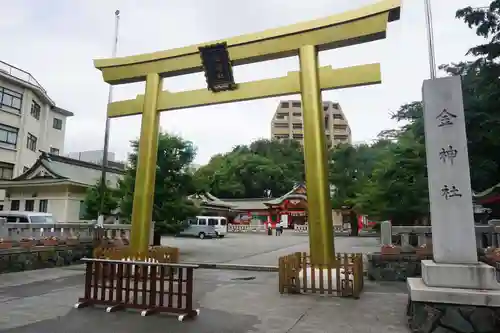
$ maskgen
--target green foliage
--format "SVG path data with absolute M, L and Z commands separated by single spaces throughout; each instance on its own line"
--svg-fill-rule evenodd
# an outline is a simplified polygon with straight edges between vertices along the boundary
M 187 196 L 195 192 L 196 188 L 192 173 L 190 171 L 189 166 L 193 161 L 196 151 L 191 142 L 183 140 L 182 138 L 165 133 L 160 133 L 158 145 L 157 165 L 155 183 L 155 193 L 153 203 L 153 221 L 156 221 L 155 227 L 157 232 L 162 233 L 175 233 L 182 228 L 182 221 L 188 217 L 198 214 L 199 209 L 187 200 Z M 130 219 L 132 212 L 132 206 L 135 183 L 135 177 L 137 166 L 138 140 L 134 140 L 131 144 L 134 152 L 129 156 L 130 167 L 123 178 L 119 183 L 119 190 L 121 198 L 120 205 L 122 214 L 126 217 Z
M 373 219 L 383 220 L 390 219 L 396 224 L 406 224 L 425 223 L 429 216 L 428 190 L 425 157 L 425 141 L 422 102 L 414 102 L 403 106 L 393 114 L 392 118 L 405 124 L 398 129 L 390 129 L 382 132 L 379 136 L 379 140 L 383 140 L 383 149 L 380 149 L 380 141 L 370 146 L 361 147 L 342 147 L 332 154 L 332 166 L 330 172 L 330 179 L 337 188 L 332 200 L 334 207 L 344 206 L 351 207 L 358 213 L 369 215 Z M 463 93 L 469 156 L 471 168 L 471 181 L 473 190 L 480 191 L 500 183 L 500 153 L 500 138 L 496 132 L 500 125 L 500 79 L 500 67 L 496 60 L 500 54 L 500 0 L 495 0 L 486 8 L 465 8 L 457 11 L 457 17 L 462 19 L 481 36 L 489 39 L 488 43 L 472 48 L 468 53 L 477 57 L 477 61 L 446 65 L 439 67 L 450 75 L 462 75 Z M 363 153 L 376 163 L 370 163 L 360 158 Z M 372 151 L 371 155 L 362 152 L 362 149 Z
M 104 190 L 101 187 L 101 181 L 99 180 L 95 185 L 87 189 L 86 198 L 85 196 L 84 204 L 85 210 L 83 214 L 83 219 L 90 220 L 96 220 L 100 213 L 102 213 L 105 215 L 111 215 L 118 207 L 119 203 L 118 194 L 117 190 L 112 188 L 108 186 L 105 186 Z M 104 200 L 103 211 L 101 212 L 101 195 L 104 191 Z
M 200 189 L 207 191 L 218 197 L 227 198 L 248 198 L 263 197 L 266 190 L 271 190 L 272 196 L 279 196 L 288 192 L 296 183 L 304 180 L 304 164 L 302 148 L 299 143 L 289 140 L 282 141 L 274 140 L 258 140 L 247 146 L 237 146 L 230 153 L 216 155 L 204 166 L 197 170 L 195 174 L 196 182 Z
M 479 45 L 470 49 L 468 54 L 491 61 L 499 57 L 500 55 L 500 0 L 493 0 L 488 7 L 475 8 L 469 7 L 461 9 L 456 12 L 456 17 L 462 19 L 471 28 L 475 29 L 477 35 L 489 40 L 488 43 Z

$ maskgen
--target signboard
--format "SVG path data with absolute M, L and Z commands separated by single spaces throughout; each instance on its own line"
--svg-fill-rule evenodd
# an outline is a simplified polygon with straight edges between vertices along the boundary
M 208 89 L 214 93 L 224 91 L 233 90 L 237 88 L 237 85 L 235 84 L 232 70 L 232 66 L 227 49 L 227 43 L 220 43 L 199 48 L 200 55 L 205 74 Z
M 424 81 L 423 90 L 426 154 L 428 178 L 434 261 L 440 263 L 464 264 L 477 262 L 477 256 L 470 175 L 461 80 L 460 75 Z

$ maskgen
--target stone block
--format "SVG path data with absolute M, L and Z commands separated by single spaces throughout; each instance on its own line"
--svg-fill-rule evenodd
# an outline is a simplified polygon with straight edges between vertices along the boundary
M 496 333 L 500 332 L 500 308 L 492 307 L 462 305 L 426 302 L 417 302 L 410 299 L 408 307 L 408 319 L 409 327 L 413 332 L 426 333 Z
M 435 303 L 454 304 L 475 306 L 500 307 L 500 290 L 494 290 L 464 289 L 458 288 L 430 287 L 425 284 L 422 278 L 407 278 L 407 284 L 411 300 L 417 302 L 426 302 Z
M 420 258 L 413 254 L 404 253 L 397 255 L 383 255 L 379 253 L 372 253 L 368 255 L 367 272 L 368 277 L 370 280 L 383 281 L 405 281 L 409 277 L 421 277 L 421 269 Z
M 497 280 L 497 275 L 496 268 L 481 262 L 474 264 L 445 264 L 437 263 L 431 260 L 422 260 L 422 278 L 426 286 L 468 289 L 500 290 L 500 284 Z

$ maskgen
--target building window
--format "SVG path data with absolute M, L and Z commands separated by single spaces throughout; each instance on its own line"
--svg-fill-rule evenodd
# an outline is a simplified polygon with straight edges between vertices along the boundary
M 302 116 L 301 112 L 293 112 L 293 116 L 296 117 L 301 117 Z
M 39 212 L 47 212 L 48 210 L 48 200 L 46 199 L 44 199 L 39 201 Z
M 276 115 L 276 119 L 287 119 L 285 118 L 289 115 L 286 113 L 279 113 Z
M 9 180 L 13 178 L 13 174 L 14 166 L 13 164 L 0 162 L 0 179 L 5 180 Z
M 62 130 L 62 120 L 57 118 L 54 118 L 53 121 L 53 128 L 58 130 Z
M 55 155 L 59 155 L 60 154 L 60 150 L 57 148 L 50 147 L 50 153 Z
M 288 123 L 275 123 L 274 126 L 276 128 L 287 128 L 289 127 Z
M 11 203 L 11 209 L 9 210 L 14 211 L 18 211 L 20 207 L 20 201 L 18 200 L 12 200 Z
M 303 128 L 302 123 L 293 123 L 292 126 L 293 129 L 301 129 Z
M 334 103 L 332 104 L 333 108 L 334 108 L 338 110 L 340 110 L 340 105 L 338 103 Z
M 288 139 L 289 137 L 289 135 L 287 134 L 278 134 L 274 136 L 274 138 L 279 140 L 282 139 Z
M 36 119 L 39 120 L 40 118 L 41 108 L 39 104 L 35 101 L 32 101 L 31 111 L 31 115 Z
M 27 140 L 27 148 L 33 151 L 36 151 L 37 143 L 37 138 L 33 135 L 30 133 L 28 133 Z
M 281 104 L 281 108 L 289 108 L 289 103 L 287 102 L 282 102 Z
M 17 143 L 18 133 L 18 129 L 13 127 L 1 124 L 0 125 L 0 142 L 11 146 L 15 147 Z
M 334 140 L 343 141 L 344 141 L 348 139 L 348 136 L 346 135 L 334 135 Z
M 303 139 L 303 134 L 293 134 L 293 139 Z
M 22 93 L 17 92 L 6 88 L 0 87 L 0 107 L 4 107 L 8 109 L 12 109 L 20 113 L 21 107 L 22 97 L 23 97 Z
M 333 115 L 333 119 L 338 119 L 342 120 L 344 119 L 342 115 L 343 114 L 334 113 Z
M 295 102 L 292 102 L 292 107 L 301 107 L 301 102 L 299 101 Z
M 86 216 L 87 206 L 86 208 L 85 201 L 83 200 L 80 201 L 79 210 L 79 220 L 84 220 Z
M 34 200 L 26 200 L 25 203 L 25 211 L 34 211 Z
M 347 125 L 342 125 L 334 124 L 333 127 L 336 130 L 347 130 Z
M 326 105 L 324 107 L 323 105 L 323 110 L 326 111 L 328 111 L 329 107 L 330 106 Z

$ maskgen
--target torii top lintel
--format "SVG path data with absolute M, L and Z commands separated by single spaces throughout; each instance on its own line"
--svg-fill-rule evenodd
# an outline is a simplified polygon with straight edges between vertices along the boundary
M 300 47 L 306 45 L 316 45 L 319 51 L 343 47 L 368 42 L 385 38 L 388 22 L 398 20 L 400 16 L 401 0 L 385 0 L 354 10 L 319 19 L 255 33 L 212 42 L 145 54 L 116 58 L 94 60 L 95 67 L 102 71 L 104 81 L 112 85 L 144 81 L 148 73 L 157 73 L 164 77 L 175 76 L 203 71 L 198 47 L 222 42 L 226 42 L 230 58 L 234 65 L 240 65 L 282 58 L 297 55 Z

